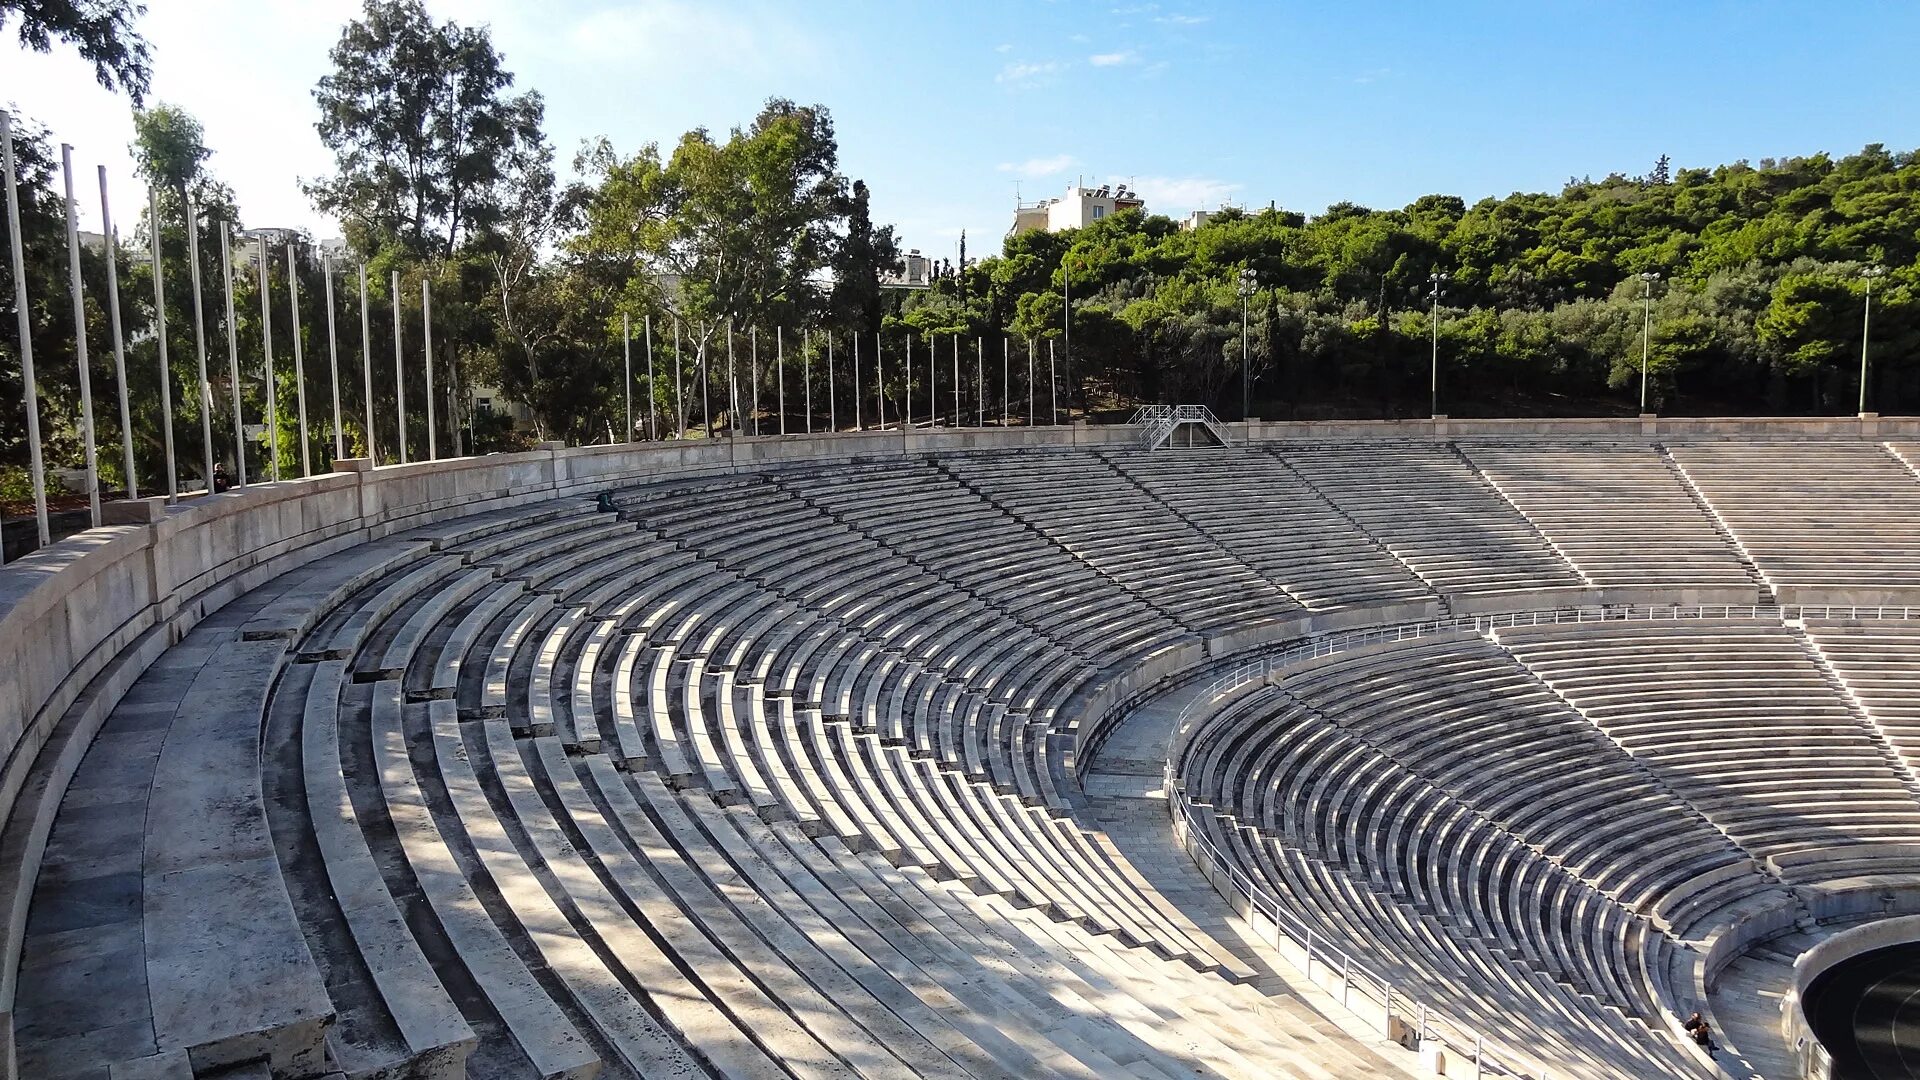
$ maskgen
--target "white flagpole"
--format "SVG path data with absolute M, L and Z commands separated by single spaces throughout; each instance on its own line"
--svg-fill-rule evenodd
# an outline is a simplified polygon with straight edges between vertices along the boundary
M 627 314 L 623 312 L 623 383 L 625 399 L 625 418 L 626 428 L 622 442 L 632 442 L 634 438 L 633 412 L 630 319 Z
M 960 333 L 955 333 L 953 340 L 953 405 L 952 422 L 954 427 L 958 428 L 963 426 L 960 402 Z
M 780 435 L 786 435 L 787 418 L 784 402 L 784 354 L 783 327 L 776 325 L 776 363 L 778 388 L 777 393 L 777 405 L 779 412 L 778 430 Z
M 31 481 L 35 498 L 39 546 L 50 544 L 50 533 L 45 500 L 44 471 L 38 412 L 38 395 L 33 365 L 30 314 L 26 284 L 21 222 L 18 204 L 16 167 L 11 131 L 11 120 L 6 110 L 0 108 L 0 146 L 4 147 L 4 168 L 11 255 L 25 406 L 27 415 Z
M 423 348 L 425 359 L 426 428 L 427 436 L 428 460 L 437 460 L 437 453 L 433 353 L 430 293 L 430 280 L 423 275 L 422 283 L 423 321 Z
M 393 325 L 394 359 L 398 445 L 398 460 L 403 465 L 409 463 L 409 453 L 407 444 L 402 345 L 403 331 L 399 272 L 395 269 L 391 274 L 390 294 L 393 308 Z
M 803 331 L 803 349 L 802 353 L 803 375 L 803 393 L 805 413 L 804 420 L 806 434 L 812 434 L 812 415 L 810 369 L 810 327 Z
M 911 351 L 912 333 L 908 332 L 904 337 L 905 356 L 904 361 L 904 404 L 905 408 L 904 427 L 910 430 L 912 426 L 912 386 L 913 370 L 911 358 Z
M 984 344 L 983 338 L 976 336 L 976 398 L 977 426 L 985 428 Z
M 684 439 L 684 432 L 687 414 L 684 408 L 683 393 L 683 368 L 681 324 L 677 314 L 674 319 L 674 363 L 675 385 L 676 439 Z
M 757 327 L 749 327 L 749 340 L 750 344 L 748 393 L 747 397 L 750 434 L 758 437 L 758 392 Z
M 1003 417 L 1002 428 L 1010 427 L 1010 403 L 1011 399 L 1010 376 L 1010 340 L 1003 335 Z
M 98 177 L 101 197 L 102 233 L 105 238 L 108 279 L 108 307 L 118 389 L 126 487 L 128 499 L 138 499 L 136 469 L 134 452 L 117 273 L 117 234 L 112 224 L 108 198 L 106 166 L 98 166 Z
M 270 296 L 270 279 L 268 269 L 268 251 L 264 237 L 258 239 L 260 291 L 262 314 L 264 377 L 266 390 L 266 427 L 269 444 L 270 476 L 274 482 L 280 481 L 280 467 L 277 438 L 277 380 L 271 343 Z
M 860 335 L 856 332 L 850 335 L 853 346 L 852 364 L 853 370 L 853 397 L 855 432 L 865 430 L 862 421 L 862 406 L 860 350 Z
M 327 322 L 333 418 L 334 448 L 334 461 L 345 458 L 340 388 L 340 372 L 338 358 L 335 306 L 330 256 L 323 255 L 322 263 Z
M 170 371 L 165 309 L 158 194 L 158 186 L 149 188 L 151 247 L 156 310 L 157 349 L 164 428 L 163 442 L 166 476 L 167 497 L 169 502 L 178 501 L 177 470 L 174 445 Z
M 1026 425 L 1030 427 L 1034 426 L 1034 364 L 1035 360 L 1034 351 L 1034 339 L 1030 336 L 1027 342 L 1028 348 L 1028 411 L 1026 415 Z
M 660 433 L 657 417 L 657 400 L 655 396 L 655 367 L 651 329 L 651 314 L 644 316 L 643 326 L 645 338 L 645 349 L 647 369 L 648 429 L 650 439 L 659 441 Z
M 204 323 L 204 305 L 201 273 L 199 264 L 197 207 L 189 198 L 185 204 L 186 225 L 188 240 L 190 285 L 192 294 L 198 381 L 197 387 L 203 439 L 203 467 L 207 494 L 213 494 L 214 449 L 212 443 L 212 414 L 213 396 L 207 372 L 207 354 Z
M 827 336 L 827 382 L 826 386 L 829 409 L 829 432 L 834 434 L 838 431 L 833 369 L 834 351 L 833 336 L 830 332 Z
M 1051 397 L 1049 426 L 1057 425 L 1059 417 L 1058 412 L 1058 399 L 1057 372 L 1055 351 L 1053 338 L 1049 338 L 1050 393 Z
M 875 337 L 876 389 L 876 405 L 879 429 L 885 430 L 886 424 L 885 391 L 884 386 L 884 353 L 881 333 L 876 332 Z
M 366 268 L 363 262 L 358 269 L 362 339 L 361 346 L 363 365 L 363 401 L 366 449 L 369 460 L 377 466 L 378 460 L 375 438 L 375 415 L 370 350 L 370 320 Z
M 236 460 L 236 487 L 244 488 L 247 483 L 247 471 L 240 375 L 238 361 L 237 330 L 233 286 L 230 223 L 222 220 L 220 236 L 220 254 L 222 265 L 227 337 L 229 348 L 229 375 L 232 404 L 232 420 Z
M 70 277 L 70 289 L 74 318 L 77 368 L 82 407 L 82 428 L 85 471 L 91 527 L 101 524 L 100 503 L 88 346 L 77 220 L 77 203 L 74 196 L 71 161 L 71 146 L 63 143 L 61 148 Z
M 707 351 L 706 333 L 703 332 L 697 347 L 703 415 L 703 432 L 705 437 L 711 438 L 713 432 L 710 387 L 710 366 Z
M 729 387 L 729 438 L 745 433 L 741 418 L 740 392 L 733 338 L 733 323 L 730 317 L 727 325 L 726 336 Z
M 304 388 L 305 382 L 304 372 L 303 339 L 298 307 L 297 263 L 294 245 L 290 241 L 287 247 L 288 262 L 287 271 L 292 322 L 293 351 L 295 360 L 297 415 L 300 444 L 300 459 L 303 478 L 312 475 L 310 457 L 310 441 Z

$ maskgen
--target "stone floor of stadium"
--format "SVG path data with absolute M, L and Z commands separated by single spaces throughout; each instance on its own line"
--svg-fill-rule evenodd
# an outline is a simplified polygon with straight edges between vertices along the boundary
M 204 1077 L 957 1077 L 1796 1076 L 1819 1048 L 1788 1043 L 1798 956 L 1832 937 L 1920 910 L 1920 420 L 1233 424 L 1231 447 L 1145 452 L 1128 428 L 892 432 L 576 448 L 335 472 L 166 506 L 155 500 L 0 570 L 0 694 L 9 756 L 0 778 L 0 1004 L 6 1077 L 103 1080 Z M 1696 1008 L 1715 1026 L 1711 1056 L 1680 1030 Z

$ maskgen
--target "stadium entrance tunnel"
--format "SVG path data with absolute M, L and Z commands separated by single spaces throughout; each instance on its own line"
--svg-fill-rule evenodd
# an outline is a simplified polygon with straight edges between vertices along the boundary
M 1810 986 L 1803 1002 L 1814 1035 L 1831 1056 L 1831 1080 L 1890 1080 L 1920 1076 L 1920 941 L 1862 953 L 1823 972 Z

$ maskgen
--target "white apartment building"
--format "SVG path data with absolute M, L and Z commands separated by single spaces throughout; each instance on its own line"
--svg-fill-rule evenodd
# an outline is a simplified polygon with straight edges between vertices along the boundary
M 884 288 L 924 289 L 930 287 L 931 279 L 932 261 L 924 256 L 919 249 L 910 249 L 902 257 L 898 268 L 881 275 L 881 283 Z
M 1136 192 L 1130 192 L 1124 184 L 1116 186 L 1103 185 L 1093 188 L 1077 183 L 1068 186 L 1064 196 L 1032 203 L 1017 203 L 1015 220 L 1008 235 L 1014 235 L 1037 230 L 1056 232 L 1083 227 L 1122 210 L 1131 209 L 1144 209 L 1144 201 Z

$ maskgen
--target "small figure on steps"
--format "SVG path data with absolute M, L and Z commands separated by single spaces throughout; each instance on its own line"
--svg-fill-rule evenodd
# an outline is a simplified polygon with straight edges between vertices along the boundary
M 1697 1044 L 1712 1054 L 1714 1048 L 1711 1038 L 1711 1030 L 1709 1025 L 1697 1010 L 1690 1015 L 1685 1024 L 1684 1028 Z
M 211 478 L 211 485 L 214 493 L 221 493 L 227 491 L 232 484 L 224 463 L 216 463 Z
M 596 512 L 617 512 L 618 508 L 613 499 L 612 491 L 602 491 L 596 498 Z

